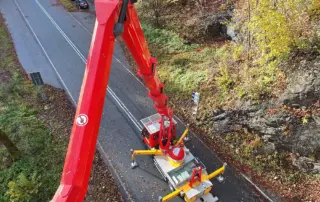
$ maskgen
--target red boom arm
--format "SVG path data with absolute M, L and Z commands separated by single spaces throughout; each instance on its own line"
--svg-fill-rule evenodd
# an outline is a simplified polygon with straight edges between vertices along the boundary
M 156 59 L 151 57 L 138 18 L 136 11 L 132 3 L 127 0 L 95 0 L 96 12 L 97 17 L 92 38 L 89 54 L 78 104 L 67 154 L 61 180 L 60 185 L 52 201 L 60 202 L 67 201 L 65 202 L 83 201 L 86 193 L 92 165 L 104 102 L 110 71 L 115 39 L 115 34 L 118 35 L 115 28 L 116 23 L 121 26 L 123 22 L 123 34 L 120 33 L 138 65 L 139 69 L 138 73 L 144 81 L 149 90 L 149 97 L 154 101 L 156 109 L 160 115 L 165 116 L 172 122 L 172 111 L 167 105 L 167 97 L 163 92 L 164 85 L 159 80 L 155 73 L 156 71 Z M 162 134 L 167 137 L 159 137 L 160 147 L 165 150 L 169 147 L 170 137 L 170 129 L 168 134 Z M 163 147 L 161 138 L 168 138 L 167 144 Z

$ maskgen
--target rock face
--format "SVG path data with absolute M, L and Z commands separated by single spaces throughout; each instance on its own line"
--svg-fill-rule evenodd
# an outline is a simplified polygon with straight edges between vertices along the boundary
M 304 61 L 306 60 L 301 61 L 299 67 L 293 72 L 287 74 L 290 80 L 288 87 L 286 91 L 282 97 L 280 97 L 279 101 L 286 105 L 309 106 L 316 100 L 320 100 L 320 56 L 314 61 L 310 62 Z
M 260 135 L 265 142 L 264 153 L 269 154 L 276 150 L 279 151 L 287 151 L 293 153 L 298 159 L 292 163 L 302 172 L 320 173 L 320 120 L 319 116 L 320 112 L 320 106 L 314 107 L 314 103 L 319 103 L 320 97 L 320 58 L 318 58 L 311 62 L 302 62 L 288 77 L 288 86 L 284 93 L 277 99 L 257 105 L 252 104 L 249 102 L 244 102 L 234 110 L 220 110 L 213 112 L 213 118 L 212 118 L 214 130 L 217 134 L 224 135 L 233 131 L 237 131 L 240 128 L 244 127 L 251 131 Z M 303 124 L 303 118 L 300 114 L 307 111 L 310 116 L 306 118 Z

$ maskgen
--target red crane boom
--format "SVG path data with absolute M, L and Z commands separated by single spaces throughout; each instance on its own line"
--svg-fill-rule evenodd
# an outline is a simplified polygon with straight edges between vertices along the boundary
M 173 114 L 167 103 L 167 97 L 164 93 L 164 84 L 162 84 L 156 74 L 156 59 L 151 57 L 138 18 L 137 13 L 133 5 L 136 0 L 95 0 L 96 12 L 96 20 L 84 76 L 71 136 L 60 185 L 53 199 L 58 202 L 67 201 L 73 202 L 83 200 L 86 193 L 94 156 L 99 128 L 110 72 L 115 40 L 120 34 L 130 51 L 139 68 L 138 74 L 144 81 L 149 90 L 149 97 L 154 101 L 157 112 L 164 118 L 171 122 L 167 130 L 161 130 L 157 143 L 164 152 L 169 149 L 171 138 L 175 136 L 172 123 L 172 118 Z M 157 146 L 155 145 L 148 145 L 151 147 Z

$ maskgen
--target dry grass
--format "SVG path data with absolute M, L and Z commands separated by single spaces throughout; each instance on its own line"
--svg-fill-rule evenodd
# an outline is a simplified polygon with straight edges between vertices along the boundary
M 59 0 L 59 1 L 63 6 L 64 8 L 70 12 L 73 12 L 78 11 L 77 6 L 76 8 L 75 4 L 72 3 L 71 0 Z

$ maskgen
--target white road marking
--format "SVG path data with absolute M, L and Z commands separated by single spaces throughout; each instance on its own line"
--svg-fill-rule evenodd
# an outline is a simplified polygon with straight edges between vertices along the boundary
M 92 35 L 92 32 L 91 32 L 80 22 L 69 12 L 67 12 L 80 26 L 85 30 Z
M 133 74 L 133 72 L 126 67 L 116 56 L 113 56 L 116 61 L 120 64 L 122 65 L 120 66 L 123 66 L 134 78 L 146 89 L 147 89 L 145 85 L 137 76 Z
M 64 88 L 67 92 L 75 107 L 77 104 L 75 101 L 75 100 L 64 82 L 61 77 L 52 61 L 48 55 L 42 44 L 37 36 L 29 22 L 26 18 L 21 8 L 16 1 L 17 0 L 13 0 L 19 11 L 21 15 L 31 31 L 37 42 L 38 43 L 49 62 L 52 67 L 54 70 Z M 114 167 L 110 159 L 109 158 L 98 140 L 97 142 L 99 147 L 103 154 L 106 158 L 107 159 L 112 170 L 115 174 L 121 186 L 126 193 L 127 197 L 130 201 L 133 201 L 130 196 L 129 192 L 128 192 L 124 182 L 123 181 L 120 177 L 117 171 Z
M 119 106 L 120 106 L 130 119 L 135 119 L 135 117 L 133 116 L 129 110 L 127 110 L 126 106 L 122 104 L 122 103 L 115 95 L 115 100 Z M 141 127 L 140 123 L 138 124 L 135 122 L 133 122 L 139 130 L 142 130 L 142 125 Z M 109 93 L 113 96 L 114 96 L 114 94 L 111 90 Z
M 44 8 L 39 2 L 40 1 L 36 0 L 35 1 L 40 8 L 49 19 L 52 23 L 66 40 L 85 64 L 87 63 L 87 60 L 77 47 L 71 40 L 64 32 L 51 16 Z M 132 121 L 139 131 L 143 130 L 142 129 L 142 127 L 135 117 L 132 114 L 125 105 L 113 91 L 109 86 L 107 89 L 107 90 L 111 96 L 118 104 L 121 108 L 127 115 L 131 121 Z
M 242 176 L 256 188 L 268 201 L 273 202 L 273 200 L 266 194 L 254 183 L 245 175 L 242 173 L 241 174 Z

